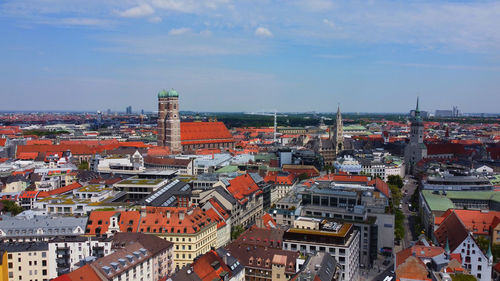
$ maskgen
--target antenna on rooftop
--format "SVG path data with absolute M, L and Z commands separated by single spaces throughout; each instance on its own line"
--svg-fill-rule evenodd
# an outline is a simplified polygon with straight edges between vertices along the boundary
M 277 141 L 277 112 L 275 109 L 274 116 L 274 128 L 273 143 L 276 143 Z

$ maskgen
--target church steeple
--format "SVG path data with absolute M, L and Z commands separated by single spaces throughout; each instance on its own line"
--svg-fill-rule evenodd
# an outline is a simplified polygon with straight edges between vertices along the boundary
M 334 129 L 334 137 L 333 142 L 335 146 L 335 152 L 337 156 L 341 151 L 345 150 L 344 149 L 344 143 L 343 128 L 343 124 L 342 117 L 340 109 L 340 105 L 338 105 L 337 113 L 336 116 L 336 120 Z
M 444 250 L 447 258 L 449 259 L 450 257 L 450 250 L 448 237 L 447 237 L 445 246 Z

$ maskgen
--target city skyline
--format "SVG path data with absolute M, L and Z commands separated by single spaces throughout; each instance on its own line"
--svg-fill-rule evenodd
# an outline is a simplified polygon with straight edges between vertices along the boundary
M 3 101 L 0 110 L 48 110 L 69 111 L 109 109 L 121 112 L 128 104 L 137 110 L 155 111 L 155 94 L 163 88 L 179 90 L 180 108 L 185 111 L 238 112 L 243 111 L 334 112 L 339 101 L 344 112 L 405 112 L 411 109 L 417 95 L 421 97 L 425 110 L 450 109 L 456 104 L 463 112 L 496 113 L 500 97 L 496 86 L 500 69 L 500 30 L 493 28 L 500 25 L 500 3 L 493 1 L 414 1 L 403 4 L 390 1 L 353 2 L 324 0 L 256 3 L 251 2 L 154 0 L 150 1 L 77 1 L 69 7 L 64 1 L 4 1 L 0 6 L 0 33 L 4 39 L 0 44 L 2 63 L 0 67 L 0 97 Z

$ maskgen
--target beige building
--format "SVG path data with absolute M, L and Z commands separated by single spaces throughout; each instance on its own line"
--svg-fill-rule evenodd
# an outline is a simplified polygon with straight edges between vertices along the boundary
M 3 250 L 6 250 L 8 254 L 7 263 L 8 261 L 8 272 L 9 280 L 28 280 L 47 281 L 58 276 L 55 271 L 49 271 L 50 265 L 48 264 L 55 262 L 56 258 L 49 253 L 48 243 L 44 242 L 12 243 L 2 245 Z
M 135 232 L 146 233 L 155 235 L 161 238 L 174 243 L 173 256 L 174 266 L 180 268 L 192 262 L 194 258 L 209 251 L 213 247 L 217 246 L 217 221 L 213 219 L 199 208 L 163 207 L 144 207 L 139 211 L 96 211 L 91 213 L 86 229 L 87 235 L 96 235 L 102 233 Z

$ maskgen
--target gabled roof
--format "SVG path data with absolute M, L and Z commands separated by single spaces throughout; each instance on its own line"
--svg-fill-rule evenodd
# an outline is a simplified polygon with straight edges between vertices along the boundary
M 108 231 L 110 218 L 114 215 L 119 215 L 118 223 L 121 232 L 128 232 L 129 228 L 132 232 L 136 232 L 139 224 L 140 213 L 137 211 L 92 211 L 89 217 L 87 224 L 86 230 L 86 234 L 90 235 L 94 235 L 98 234 L 96 230 L 99 228 L 100 230 L 99 234 L 103 234 Z
M 113 249 L 126 247 L 127 245 L 138 242 L 146 249 L 154 255 L 157 253 L 162 251 L 166 249 L 173 248 L 174 243 L 171 242 L 154 235 L 139 233 L 118 232 L 120 233 L 114 233 L 113 238 L 112 247 Z
M 218 255 L 216 251 L 212 250 L 207 253 L 201 256 L 193 262 L 192 266 L 194 271 L 199 278 L 204 281 L 224 280 L 224 274 L 228 274 L 230 279 L 232 275 L 230 268 L 225 264 L 222 258 Z
M 277 223 L 276 222 L 269 213 L 265 213 L 262 217 L 262 221 L 264 226 L 265 227 L 269 229 L 271 228 L 275 228 L 277 227 Z
M 295 178 L 294 174 L 283 172 L 269 171 L 264 179 L 264 181 L 269 183 L 270 182 L 283 185 L 292 185 L 295 179 Z
M 391 198 L 390 190 L 388 184 L 384 181 L 379 178 L 375 178 L 375 179 L 368 182 L 368 186 L 369 185 L 375 186 L 376 189 L 382 193 L 388 198 Z
M 18 197 L 18 199 L 22 199 L 35 198 L 38 192 L 39 191 L 23 191 Z
M 94 281 L 103 280 L 108 280 L 106 279 L 101 279 L 101 278 L 90 264 L 87 264 L 67 274 L 58 277 L 52 280 L 57 281 L 73 281 L 92 280 L 96 280 Z
M 209 209 L 205 211 L 206 215 L 212 219 L 212 220 L 217 222 L 217 228 L 219 229 L 225 226 L 226 224 L 226 223 L 222 217 L 212 208 Z
M 432 280 L 428 276 L 428 272 L 426 267 L 421 260 L 411 255 L 406 261 L 397 267 L 395 273 L 398 280 L 405 278 L 405 279 L 416 280 Z
M 447 238 L 448 240 L 451 253 L 466 239 L 469 234 L 465 226 L 455 212 L 453 212 L 445 218 L 438 228 L 434 233 L 434 235 L 438 243 L 443 246 L 446 244 Z
M 82 187 L 82 186 L 80 183 L 76 182 L 69 185 L 51 190 L 47 192 L 40 192 L 38 195 L 38 197 L 42 198 L 54 195 L 63 194 Z
M 414 256 L 418 258 L 431 258 L 439 255 L 443 253 L 444 253 L 444 249 L 442 247 L 430 246 L 418 245 L 416 245 L 409 248 L 403 250 L 397 253 L 396 256 L 395 263 L 396 261 L 396 268 L 401 264 L 405 262 L 410 256 Z
M 185 142 L 192 141 L 210 140 L 211 141 L 216 140 L 227 139 L 233 141 L 231 134 L 225 125 L 221 122 L 181 122 L 180 126 L 181 134 L 181 141 L 184 145 Z
M 214 223 L 211 217 L 205 213 L 202 209 L 198 208 L 191 209 L 178 207 L 145 207 L 146 215 L 140 218 L 140 224 L 137 231 L 142 232 L 155 233 L 196 233 L 200 230 Z
M 468 230 L 476 235 L 489 235 L 490 228 L 494 228 L 500 221 L 500 211 L 492 211 L 484 212 L 480 210 L 469 210 L 449 209 L 440 217 L 435 217 L 435 225 L 439 226 L 450 214 L 455 213 L 459 218 Z
M 260 189 L 253 179 L 249 174 L 245 174 L 237 177 L 229 181 L 230 185 L 226 189 L 238 200 L 242 200 L 246 197 L 260 190 Z

